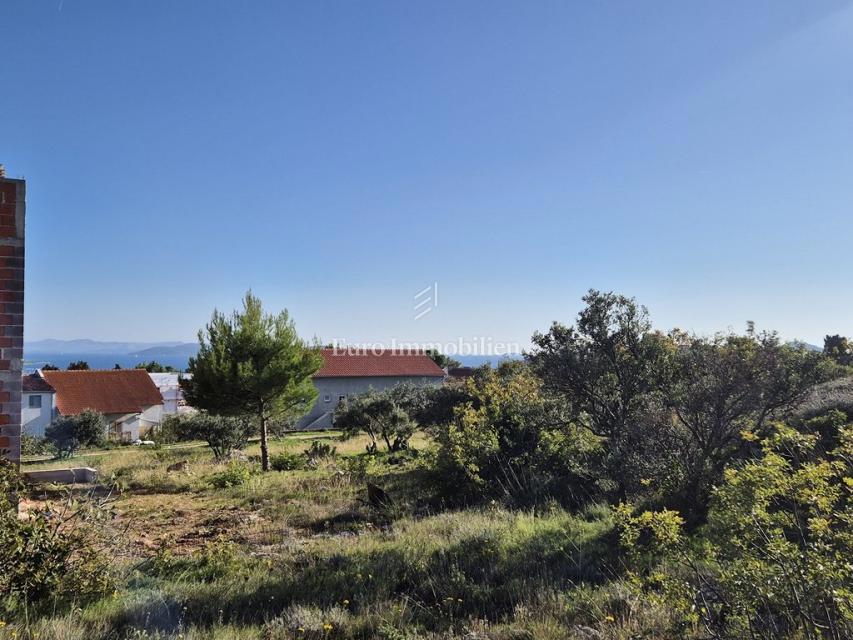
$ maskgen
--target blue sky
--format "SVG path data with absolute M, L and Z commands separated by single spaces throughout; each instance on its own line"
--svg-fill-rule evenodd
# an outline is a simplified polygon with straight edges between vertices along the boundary
M 4 0 L 0 6 L 3 91 L 0 101 L 0 158 L 10 175 L 28 178 L 26 337 L 191 341 L 214 307 L 232 309 L 249 286 L 274 310 L 287 306 L 303 335 L 352 341 L 447 340 L 477 336 L 527 345 L 531 334 L 556 319 L 571 322 L 588 287 L 632 294 L 649 307 L 656 326 L 705 332 L 742 327 L 750 319 L 785 336 L 819 342 L 827 332 L 853 333 L 853 4 L 839 1 L 670 2 L 154 2 Z M 414 321 L 413 295 L 435 281 L 439 283 L 439 304 L 430 314 Z

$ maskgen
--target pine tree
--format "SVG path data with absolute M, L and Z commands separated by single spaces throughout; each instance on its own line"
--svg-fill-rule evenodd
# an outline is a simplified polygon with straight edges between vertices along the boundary
M 250 292 L 246 293 L 242 312 L 236 311 L 229 317 L 215 310 L 209 324 L 199 332 L 200 350 L 189 362 L 188 372 L 193 375 L 180 381 L 186 398 L 191 405 L 215 415 L 255 417 L 260 429 L 262 469 L 269 470 L 268 429 L 270 421 L 294 418 L 307 412 L 318 395 L 311 378 L 323 363 L 319 349 L 300 339 L 286 309 L 277 315 L 265 314 L 260 300 Z

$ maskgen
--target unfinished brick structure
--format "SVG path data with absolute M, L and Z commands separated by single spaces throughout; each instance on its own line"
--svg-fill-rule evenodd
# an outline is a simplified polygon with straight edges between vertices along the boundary
M 20 458 L 22 368 L 23 346 L 25 202 L 25 180 L 6 178 L 2 165 L 0 165 L 0 456 L 18 463 Z

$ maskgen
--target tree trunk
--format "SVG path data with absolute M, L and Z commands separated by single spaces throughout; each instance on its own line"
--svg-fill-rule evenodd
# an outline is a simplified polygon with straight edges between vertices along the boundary
M 262 471 L 266 472 L 270 470 L 269 454 L 267 438 L 268 434 L 267 418 L 262 413 L 260 420 L 260 439 L 261 459 Z

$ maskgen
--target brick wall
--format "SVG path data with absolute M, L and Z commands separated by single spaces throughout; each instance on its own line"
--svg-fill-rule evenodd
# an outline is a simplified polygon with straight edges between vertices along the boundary
M 24 248 L 25 184 L 24 180 L 8 179 L 0 174 L 0 456 L 17 462 L 20 458 L 21 404 L 21 377 L 23 350 L 24 283 Z

